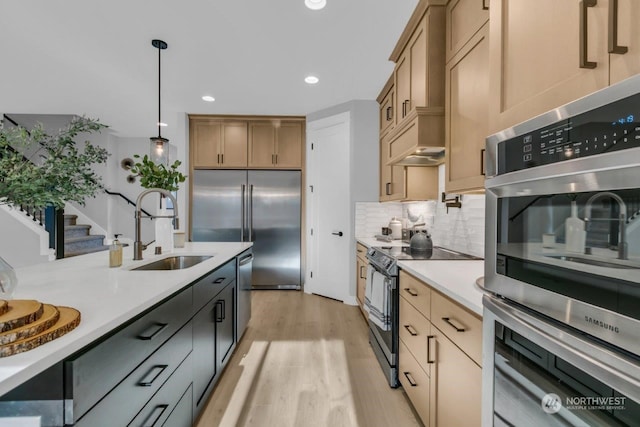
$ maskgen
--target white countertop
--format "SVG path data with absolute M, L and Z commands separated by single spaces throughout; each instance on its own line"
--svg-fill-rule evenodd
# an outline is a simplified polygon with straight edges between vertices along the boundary
M 484 260 L 426 260 L 424 261 L 399 261 L 398 266 L 403 270 L 426 283 L 433 288 L 452 299 L 478 315 L 482 317 L 482 292 L 475 284 L 476 280 L 484 275 Z
M 484 275 L 484 260 L 408 260 L 398 262 L 399 267 L 465 307 L 478 315 L 482 316 L 482 292 L 475 284 L 476 280 Z M 369 248 L 373 246 L 409 246 L 409 244 L 400 240 L 395 240 L 391 242 L 383 242 L 373 238 L 364 238 L 360 237 L 355 239 Z
M 378 240 L 374 237 L 357 237 L 356 240 L 367 247 L 367 248 L 385 246 L 391 246 L 396 247 L 409 246 L 409 244 L 399 239 L 390 241 L 390 242 Z
M 105 251 L 17 269 L 18 285 L 13 299 L 34 299 L 44 303 L 72 307 L 81 311 L 81 322 L 77 328 L 61 337 L 32 350 L 0 359 L 0 396 L 122 324 L 216 268 L 250 247 L 252 243 L 187 243 L 185 247 L 160 255 L 153 255 L 153 246 L 146 250 L 141 261 L 133 261 L 133 251 L 131 246 L 124 248 L 123 267 L 109 269 L 109 252 Z M 176 254 L 215 255 L 211 258 L 187 269 L 170 271 L 129 271 L 133 267 Z

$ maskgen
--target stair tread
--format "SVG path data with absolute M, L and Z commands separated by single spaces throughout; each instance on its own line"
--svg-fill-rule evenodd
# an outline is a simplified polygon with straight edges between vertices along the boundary
M 64 253 L 65 258 L 77 256 L 96 252 L 105 251 L 109 249 L 109 245 L 104 245 L 102 246 L 94 247 L 85 249 L 80 251 L 73 251 L 69 252 L 65 251 L 65 255 Z
M 105 238 L 105 236 L 103 235 L 88 235 L 84 236 L 77 236 L 65 238 L 64 241 L 66 243 L 72 243 L 86 241 L 97 240 L 101 240 Z
M 70 229 L 91 228 L 91 225 L 83 224 L 77 224 L 73 225 L 65 225 L 64 228 L 66 229 Z

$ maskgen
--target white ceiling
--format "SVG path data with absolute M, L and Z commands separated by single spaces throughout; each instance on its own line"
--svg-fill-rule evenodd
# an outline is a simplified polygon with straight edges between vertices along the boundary
M 388 58 L 418 0 L 329 0 L 326 9 L 315 12 L 305 8 L 303 0 L 115 0 L 105 1 L 69 0 L 13 0 L 3 2 L 0 17 L 0 113 L 47 114 L 85 114 L 109 125 L 117 135 L 131 137 L 149 137 L 157 134 L 157 50 L 151 46 L 151 39 L 158 38 L 168 42 L 168 49 L 162 52 L 162 119 L 170 125 L 161 132 L 170 138 L 181 113 L 226 114 L 303 115 L 354 99 L 375 99 L 394 67 Z M 309 74 L 317 75 L 321 82 L 313 87 L 302 80 Z M 207 93 L 217 98 L 213 104 L 200 99 Z

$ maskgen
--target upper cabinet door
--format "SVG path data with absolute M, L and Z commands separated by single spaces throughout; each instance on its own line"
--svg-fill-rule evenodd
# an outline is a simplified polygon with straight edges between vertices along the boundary
M 446 66 L 447 77 L 446 83 L 447 101 L 445 109 L 446 173 L 445 186 L 446 192 L 461 192 L 484 190 L 484 153 L 485 141 L 488 131 L 488 116 L 487 105 L 489 98 L 489 26 L 487 23 Z
M 610 0 L 610 8 L 609 12 L 613 15 L 609 21 L 610 26 L 608 35 L 609 39 L 608 44 L 613 51 L 610 55 L 610 85 L 636 74 L 640 73 L 640 24 L 640 2 L 637 0 L 617 0 L 617 10 L 615 9 L 616 1 Z
M 410 61 L 410 104 L 406 107 L 409 111 L 413 109 L 417 106 L 428 106 L 428 94 L 427 77 L 428 73 L 427 66 L 427 51 L 428 53 L 427 40 L 426 20 L 425 18 L 416 29 L 414 34 L 410 41 L 408 46 Z
M 221 155 L 220 167 L 231 168 L 247 167 L 247 122 L 238 122 L 236 123 L 224 123 L 222 130 L 222 137 L 220 153 Z
M 394 120 L 394 91 L 393 87 L 389 90 L 380 103 L 380 115 L 379 119 L 380 123 L 380 133 L 383 134 L 393 126 Z
M 589 1 L 569 0 L 538 0 L 534 2 L 518 0 L 492 0 L 490 12 L 491 78 L 490 133 L 494 133 L 607 86 L 609 81 L 609 61 L 607 49 L 607 24 L 609 0 L 598 0 L 594 6 L 588 7 Z
M 191 120 L 190 125 L 190 135 L 192 151 L 192 166 L 198 168 L 203 168 L 218 167 L 220 158 L 219 153 L 219 147 L 221 139 L 221 123 L 208 120 Z
M 448 4 L 446 10 L 446 62 L 449 62 L 453 57 L 480 29 L 489 19 L 489 6 L 490 0 L 451 0 Z
M 411 104 L 411 62 L 409 52 L 405 52 L 397 62 L 395 70 L 395 92 L 396 96 L 395 105 L 397 120 L 398 123 L 408 115 Z
M 303 122 L 281 122 L 276 129 L 276 150 L 274 158 L 275 162 L 273 167 L 280 168 L 290 168 L 297 169 L 301 168 L 302 164 L 303 130 Z
M 273 167 L 275 160 L 275 128 L 271 122 L 257 122 L 249 124 L 249 159 L 248 161 L 249 167 L 261 168 L 266 167 L 270 168 Z

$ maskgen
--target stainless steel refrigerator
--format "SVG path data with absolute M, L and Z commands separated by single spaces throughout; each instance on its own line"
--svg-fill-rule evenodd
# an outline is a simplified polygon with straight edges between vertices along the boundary
M 252 289 L 301 289 L 301 171 L 225 170 L 196 170 L 193 174 L 193 195 L 191 213 L 192 241 L 216 241 L 221 242 L 252 241 L 254 258 L 253 262 Z

